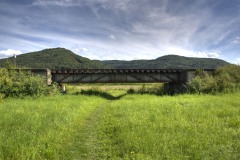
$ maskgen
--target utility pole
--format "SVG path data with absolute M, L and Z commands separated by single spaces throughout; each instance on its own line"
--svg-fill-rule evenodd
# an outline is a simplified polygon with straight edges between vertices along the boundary
M 16 70 L 16 54 L 14 52 L 14 64 Z

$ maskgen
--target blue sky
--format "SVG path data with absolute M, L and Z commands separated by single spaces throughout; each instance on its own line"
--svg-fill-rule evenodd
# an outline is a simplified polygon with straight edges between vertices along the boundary
M 14 54 L 20 54 L 44 49 L 48 48 L 63 47 L 71 50 L 75 53 L 88 58 L 101 60 L 118 59 L 128 60 L 137 59 L 153 59 L 164 55 L 173 54 L 194 57 L 204 57 L 219 58 L 234 63 L 240 64 L 240 0 L 0 0 L 0 58 L 8 57 Z

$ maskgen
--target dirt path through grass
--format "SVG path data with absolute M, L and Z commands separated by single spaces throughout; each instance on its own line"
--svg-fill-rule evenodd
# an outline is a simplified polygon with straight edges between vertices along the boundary
M 81 143 L 75 143 L 73 147 L 78 148 L 77 150 L 82 152 L 79 152 L 80 155 L 75 155 L 73 159 L 93 159 L 95 160 L 99 158 L 99 156 L 98 154 L 100 150 L 99 146 L 98 131 L 98 121 L 99 119 L 102 115 L 102 108 L 109 103 L 108 101 L 108 103 L 104 103 L 104 104 L 97 107 L 96 108 L 94 112 L 84 121 L 84 125 L 79 128 L 79 130 L 76 140 L 80 142 Z
M 75 136 L 74 139 L 75 142 L 72 145 L 70 149 L 72 156 L 71 154 L 71 159 L 76 159 L 95 160 L 107 158 L 104 151 L 105 147 L 109 148 L 106 146 L 104 147 L 103 141 L 106 139 L 103 139 L 104 133 L 102 133 L 102 127 L 103 129 L 102 123 L 102 119 L 106 116 L 104 110 L 105 112 L 105 108 L 111 106 L 111 104 L 115 101 L 108 101 L 96 107 L 94 111 L 83 121 L 81 127 L 80 125 L 73 136 Z

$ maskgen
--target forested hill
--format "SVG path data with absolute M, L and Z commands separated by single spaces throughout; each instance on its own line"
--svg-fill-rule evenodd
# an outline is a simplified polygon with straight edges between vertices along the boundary
M 98 68 L 106 68 L 105 65 L 98 61 L 91 60 L 87 58 L 74 54 L 72 51 L 62 48 L 55 48 L 51 49 L 47 49 L 40 51 L 28 53 L 17 56 L 17 67 L 36 68 L 42 68 L 57 69 L 61 69 L 72 68 L 70 69 L 77 68 L 93 68 L 91 69 Z M 11 64 L 13 62 L 13 58 L 8 58 L 10 59 L 1 59 L 0 61 L 0 65 L 2 66 L 7 63 L 8 60 Z
M 219 59 L 203 58 L 192 58 L 180 56 L 172 55 L 163 56 L 153 60 L 143 60 L 123 61 L 113 60 L 107 61 L 103 61 L 91 60 L 73 53 L 72 51 L 62 48 L 54 48 L 52 49 L 46 49 L 41 51 L 28 53 L 17 56 L 17 67 L 30 68 L 38 68 L 61 69 L 97 69 L 95 68 L 102 69 L 109 68 L 124 69 L 128 68 L 133 69 L 155 69 L 159 68 L 164 69 L 166 68 L 185 69 L 207 68 L 212 69 L 228 64 L 227 62 Z M 4 67 L 8 63 L 13 64 L 13 58 L 9 58 L 7 59 L 0 59 L 0 67 Z
M 212 69 L 229 64 L 228 62 L 218 59 L 208 58 L 198 58 L 186 57 L 174 55 L 166 55 L 168 56 L 163 56 L 153 60 L 143 60 L 123 61 L 119 61 L 115 60 L 107 61 L 102 61 L 103 64 L 110 66 L 114 68 L 123 68 L 121 69 L 128 68 L 142 68 L 155 69 L 160 68 L 165 69 L 169 68 L 182 69 L 195 69 L 199 68 Z

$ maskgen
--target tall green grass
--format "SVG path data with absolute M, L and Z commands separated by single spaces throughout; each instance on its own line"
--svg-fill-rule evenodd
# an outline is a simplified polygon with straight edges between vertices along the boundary
M 182 95 L 170 97 L 171 96 L 139 95 L 126 95 L 117 100 L 108 100 L 103 97 L 80 95 L 69 95 L 49 97 L 42 97 L 38 99 L 27 98 L 23 99 L 5 99 L 0 105 L 0 159 L 154 159 L 231 159 L 236 160 L 240 159 L 240 102 L 238 101 L 240 93 L 232 93 L 234 94 L 216 95 Z
M 189 95 L 170 97 L 161 97 L 146 95 L 137 95 L 127 96 L 120 100 L 114 102 L 109 106 L 104 108 L 103 117 L 101 117 L 99 133 L 104 152 L 99 154 L 104 158 L 129 159 L 240 159 L 240 103 L 238 100 L 240 94 L 229 94 L 227 95 L 212 96 L 206 95 L 199 96 Z
M 37 99 L 28 98 L 22 99 L 5 99 L 3 103 L 0 106 L 0 159 L 72 159 L 74 155 L 81 155 L 83 151 L 80 150 L 82 142 L 79 137 L 85 124 L 86 119 L 95 111 L 97 107 L 106 102 L 105 100 L 97 97 L 77 96 L 57 96 L 53 97 L 44 97 Z

